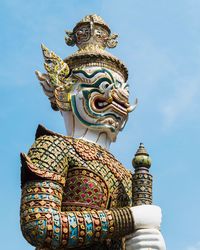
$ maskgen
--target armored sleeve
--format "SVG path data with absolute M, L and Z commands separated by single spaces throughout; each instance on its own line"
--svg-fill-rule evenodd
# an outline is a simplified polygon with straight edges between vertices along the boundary
M 122 237 L 133 232 L 134 228 L 134 224 L 131 212 L 128 207 L 112 209 L 108 209 L 85 211 L 69 211 L 65 212 L 61 211 L 62 199 L 68 168 L 68 163 L 65 150 L 68 146 L 66 141 L 61 137 L 49 135 L 39 137 L 28 152 L 28 155 L 21 154 L 22 168 L 22 188 L 21 211 L 21 226 L 23 234 L 29 243 L 41 249 L 46 247 L 48 249 L 64 249 L 80 247 L 91 245 L 97 242 L 103 242 L 109 239 L 113 239 L 118 237 Z

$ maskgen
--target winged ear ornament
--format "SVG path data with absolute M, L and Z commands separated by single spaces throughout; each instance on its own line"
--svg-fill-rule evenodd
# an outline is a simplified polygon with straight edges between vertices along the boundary
M 108 38 L 106 42 L 107 47 L 110 48 L 115 48 L 117 46 L 118 42 L 116 39 L 118 38 L 118 34 L 111 34 Z
M 69 80 L 70 70 L 67 64 L 58 56 L 52 51 L 49 50 L 46 46 L 42 45 L 41 46 L 44 58 L 45 61 L 44 66 L 47 72 L 47 74 L 43 74 L 38 71 L 36 71 L 37 78 L 39 79 L 40 83 L 43 88 L 44 92 L 48 97 L 51 103 L 52 108 L 55 110 L 69 110 L 71 109 L 70 100 L 70 92 L 72 88 L 72 81 Z
M 65 37 L 65 41 L 68 46 L 74 46 L 76 42 L 74 32 L 70 31 L 65 31 L 65 32 L 67 36 Z

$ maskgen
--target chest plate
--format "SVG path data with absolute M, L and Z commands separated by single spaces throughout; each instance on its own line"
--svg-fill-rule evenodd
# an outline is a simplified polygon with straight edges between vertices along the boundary
M 109 189 L 105 181 L 102 176 L 89 169 L 85 168 L 77 168 L 75 167 L 70 169 L 67 177 L 66 186 L 64 190 L 63 202 L 62 203 L 63 211 L 78 210 L 82 210 L 103 209 L 107 208 L 107 206 L 109 199 Z
M 106 209 L 112 207 L 121 207 L 131 205 L 132 199 L 132 174 L 124 168 L 122 164 L 115 159 L 113 155 L 95 144 L 80 140 L 75 139 L 70 146 L 67 156 L 68 160 L 68 171 L 62 204 L 62 211 L 79 210 Z

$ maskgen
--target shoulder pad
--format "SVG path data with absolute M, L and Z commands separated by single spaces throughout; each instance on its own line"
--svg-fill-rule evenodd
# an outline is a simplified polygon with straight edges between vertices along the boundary
M 67 174 L 68 166 L 67 154 L 69 150 L 69 141 L 65 140 L 62 136 L 54 135 L 43 135 L 36 139 L 35 143 L 33 144 L 28 153 L 28 155 L 24 154 L 21 154 L 22 170 L 22 185 L 27 181 L 39 179 L 47 179 L 56 181 L 64 185 L 65 183 L 65 178 Z
M 64 174 L 58 174 L 54 172 L 49 172 L 48 170 L 42 169 L 41 169 L 37 166 L 33 164 L 31 160 L 26 154 L 22 153 L 20 154 L 21 160 L 21 188 L 27 181 L 44 180 L 50 180 L 55 181 L 59 183 L 64 186 L 65 185 L 66 177 Z

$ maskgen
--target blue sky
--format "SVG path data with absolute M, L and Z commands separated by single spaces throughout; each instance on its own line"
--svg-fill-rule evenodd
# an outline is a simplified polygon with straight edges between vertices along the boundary
M 34 74 L 35 69 L 43 71 L 43 60 L 39 43 L 43 43 L 63 58 L 72 53 L 75 49 L 66 46 L 64 40 L 64 30 L 71 30 L 74 24 L 87 14 L 96 13 L 102 16 L 106 22 L 110 25 L 112 32 L 119 33 L 119 45 L 111 52 L 123 60 L 129 68 L 129 80 L 132 103 L 137 96 L 139 100 L 138 108 L 130 116 L 128 124 L 110 150 L 130 169 L 131 163 L 134 154 L 140 142 L 144 143 L 153 160 L 151 171 L 154 177 L 154 203 L 160 205 L 163 211 L 163 217 L 162 232 L 165 238 L 168 250 L 200 250 L 200 236 L 199 232 L 200 218 L 200 180 L 199 156 L 200 140 L 199 130 L 200 124 L 199 110 L 200 104 L 200 1 L 196 0 L 145 0 L 57 0 L 31 0 L 0 0 L 0 26 L 1 32 L 0 41 L 1 59 L 0 64 L 1 110 L 0 114 L 1 130 L 0 158 L 1 174 L 0 186 L 1 190 L 1 204 L 0 208 L 1 224 L 0 230 L 1 240 L 1 248 L 8 250 L 28 250 L 34 249 L 24 241 L 19 226 L 20 180 L 20 172 L 19 151 L 26 152 L 33 142 L 36 128 L 39 123 L 56 132 L 64 133 L 64 124 L 59 114 L 51 110 L 48 100 L 44 95 Z

